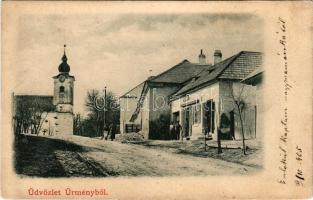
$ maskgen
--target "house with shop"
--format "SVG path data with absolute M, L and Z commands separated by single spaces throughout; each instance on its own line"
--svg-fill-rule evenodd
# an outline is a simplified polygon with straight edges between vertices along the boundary
M 13 108 L 12 112 L 13 124 L 15 133 L 30 133 L 44 135 L 65 135 L 63 134 L 72 135 L 73 133 L 73 121 L 74 85 L 75 77 L 69 74 L 70 70 L 70 66 L 67 62 L 67 57 L 64 48 L 64 54 L 62 58 L 62 62 L 58 68 L 59 73 L 53 77 L 54 85 L 54 94 L 46 96 L 38 95 L 12 95 Z
M 221 139 L 242 139 L 240 118 L 242 117 L 244 128 L 245 137 L 246 139 L 259 137 L 256 127 L 257 122 L 257 101 L 256 103 L 257 87 L 252 84 L 247 84 L 250 79 L 246 79 L 246 82 L 241 82 L 247 77 L 261 68 L 262 62 L 262 54 L 259 52 L 242 51 L 226 59 L 217 62 L 211 67 L 203 71 L 190 82 L 180 89 L 170 97 L 170 101 L 172 116 L 172 120 L 180 123 L 183 131 L 184 137 L 192 139 L 206 136 L 215 140 L 217 139 L 217 131 L 221 130 Z M 235 103 L 239 103 L 241 111 L 240 115 Z
M 202 72 L 210 69 L 212 66 L 206 63 L 206 57 L 201 50 L 199 57 L 199 63 L 192 63 L 188 60 L 184 60 L 171 68 L 155 76 L 149 77 L 149 78 L 130 90 L 120 97 L 120 132 L 122 133 L 141 131 L 146 139 L 167 139 L 168 137 L 171 118 L 171 110 L 170 97 L 190 82 Z

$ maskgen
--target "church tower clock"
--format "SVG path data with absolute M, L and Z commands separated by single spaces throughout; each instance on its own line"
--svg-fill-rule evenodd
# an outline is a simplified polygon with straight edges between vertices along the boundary
M 54 81 L 54 89 L 53 104 L 55 105 L 56 113 L 56 121 L 55 125 L 56 125 L 59 133 L 66 134 L 73 134 L 73 114 L 74 92 L 74 85 L 75 77 L 69 74 L 70 70 L 70 66 L 67 62 L 66 50 L 65 52 L 66 45 L 64 45 L 64 53 L 62 58 L 62 62 L 58 68 L 59 74 L 53 77 Z
M 70 71 L 70 67 L 68 63 L 67 62 L 67 58 L 65 50 L 66 45 L 64 45 L 64 54 L 62 58 L 62 63 L 59 65 L 58 69 L 59 73 L 58 75 L 53 77 L 54 79 L 54 105 L 56 106 L 56 110 L 57 112 L 66 113 L 73 113 L 73 105 L 74 89 L 74 85 L 75 77 L 70 75 L 69 73 Z

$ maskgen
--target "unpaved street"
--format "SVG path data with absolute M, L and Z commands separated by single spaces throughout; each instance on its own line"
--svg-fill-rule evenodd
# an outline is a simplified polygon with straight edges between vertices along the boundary
M 211 175 L 248 174 L 255 172 L 256 169 L 242 165 L 211 158 L 204 158 L 181 154 L 177 154 L 163 150 L 153 149 L 142 146 L 130 144 L 123 144 L 113 141 L 105 141 L 97 139 L 77 136 L 70 136 L 65 139 L 83 147 L 84 151 L 80 152 L 79 156 L 95 169 L 107 176 L 170 176 L 181 175 L 185 176 L 198 175 Z
M 222 160 L 206 157 L 199 157 L 180 153 L 176 153 L 168 149 L 157 149 L 139 145 L 131 144 L 124 144 L 114 141 L 106 141 L 95 138 L 91 138 L 78 136 L 68 136 L 64 138 L 33 136 L 27 136 L 27 140 L 21 140 L 16 146 L 16 170 L 18 174 L 31 176 L 48 177 L 70 177 L 74 176 L 81 177 L 87 176 L 96 177 L 119 176 L 189 176 L 212 175 L 226 175 L 249 174 L 256 172 L 258 169 L 248 166 Z

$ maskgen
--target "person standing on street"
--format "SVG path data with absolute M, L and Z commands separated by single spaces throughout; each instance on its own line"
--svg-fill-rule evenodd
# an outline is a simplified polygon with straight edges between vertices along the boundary
M 175 140 L 179 140 L 180 138 L 182 128 L 178 121 L 176 121 L 174 125 L 174 138 Z
M 170 135 L 169 139 L 171 140 L 175 138 L 175 135 L 174 137 L 175 133 L 175 123 L 174 125 L 172 121 L 171 120 L 170 127 Z
M 116 133 L 117 129 L 117 127 L 115 123 L 111 123 L 110 128 L 110 138 L 112 142 L 115 138 Z

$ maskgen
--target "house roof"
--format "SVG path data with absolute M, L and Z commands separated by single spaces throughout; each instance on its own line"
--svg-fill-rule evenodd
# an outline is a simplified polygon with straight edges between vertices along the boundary
M 226 59 L 214 65 L 211 69 L 202 71 L 199 75 L 199 78 L 193 81 L 186 85 L 173 95 L 172 98 L 176 98 L 186 93 L 191 90 L 199 88 L 203 85 L 217 81 L 219 79 L 224 79 L 241 80 L 245 78 L 249 74 L 257 68 L 261 66 L 262 60 L 260 52 L 254 52 L 242 51 L 237 54 Z
M 53 100 L 53 96 L 43 95 L 15 95 L 13 96 L 14 108 L 14 113 L 18 112 L 21 109 L 26 106 L 26 108 L 28 108 L 32 106 L 39 107 L 47 111 L 51 111 L 54 109 Z
M 187 60 L 183 60 L 183 61 L 167 70 L 160 74 L 150 79 L 149 78 L 149 82 L 153 82 L 172 83 L 176 83 L 180 84 L 185 82 L 194 77 L 204 70 L 208 69 L 212 65 L 203 65 L 192 63 Z
M 241 81 L 242 82 L 248 84 L 252 84 L 252 85 L 260 83 L 260 82 L 262 79 L 262 75 L 264 71 L 265 70 L 261 67 L 260 67 L 256 69 Z
M 212 66 L 210 65 L 203 65 L 191 63 L 187 60 L 183 60 L 182 62 L 178 64 L 158 75 L 153 77 L 149 77 L 147 80 L 142 83 L 142 88 L 140 97 L 138 100 L 136 109 L 132 115 L 130 121 L 134 121 L 137 118 L 140 111 L 140 107 L 142 106 L 144 99 L 148 91 L 149 85 L 149 83 L 161 83 L 182 84 L 188 81 L 196 76 L 201 72 L 210 68 Z M 129 93 L 136 88 L 136 87 L 129 91 L 127 94 Z
M 149 77 L 148 79 L 136 86 L 121 96 L 120 98 L 125 98 L 127 94 L 131 93 L 134 90 L 139 87 L 143 87 L 144 83 L 147 81 L 154 83 L 171 83 L 182 84 L 196 76 L 201 72 L 210 68 L 213 66 L 209 64 L 207 65 L 203 65 L 192 63 L 187 60 L 183 60 L 183 61 L 174 66 L 167 70 L 161 73 L 156 76 Z
M 264 72 L 264 69 L 261 67 L 260 67 L 256 69 L 246 77 L 241 81 L 244 82 L 245 82 L 250 80 Z
M 22 101 L 37 101 L 41 103 L 45 103 L 53 105 L 53 96 L 51 95 L 14 95 L 14 100 L 17 101 L 21 100 Z
M 19 94 L 14 94 L 14 98 L 21 99 L 30 99 L 32 100 L 37 99 L 41 99 L 45 101 L 51 101 L 52 103 L 53 97 L 52 95 L 35 95 Z
M 232 64 L 223 72 L 219 78 L 224 79 L 234 79 L 241 80 L 258 68 L 261 67 L 262 63 L 262 54 L 259 52 L 254 52 L 242 51 Z

